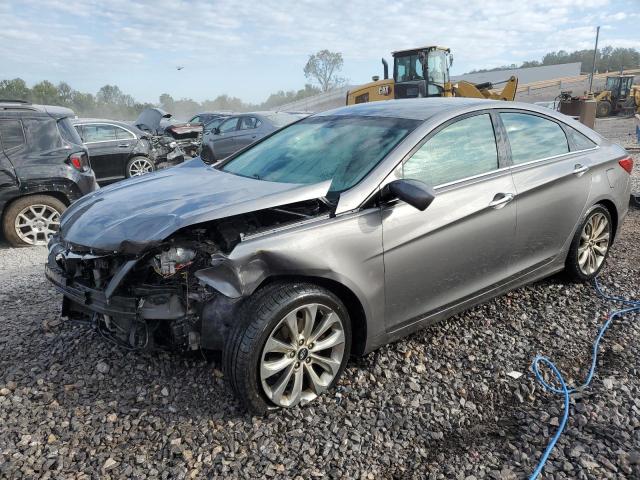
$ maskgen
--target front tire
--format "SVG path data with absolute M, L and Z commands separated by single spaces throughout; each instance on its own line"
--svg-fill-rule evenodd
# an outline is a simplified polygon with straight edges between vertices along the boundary
M 604 265 L 610 249 L 614 232 L 610 212 L 601 205 L 597 204 L 589 209 L 582 223 L 577 230 L 572 241 L 565 265 L 565 271 L 570 280 L 577 282 L 586 282 L 596 277 Z
M 126 166 L 126 178 L 144 175 L 155 171 L 155 166 L 153 162 L 148 158 L 143 156 L 135 156 L 129 160 Z
M 344 371 L 350 353 L 351 335 L 350 319 L 346 308 L 338 297 L 324 288 L 308 283 L 280 283 L 266 286 L 248 299 L 241 309 L 240 317 L 225 344 L 223 355 L 223 368 L 228 384 L 247 409 L 256 414 L 263 414 L 272 409 L 293 407 L 306 404 L 334 386 Z
M 49 238 L 58 231 L 60 223 L 60 217 L 66 208 L 65 204 L 56 198 L 48 195 L 31 195 L 17 199 L 6 208 L 2 221 L 4 236 L 12 247 L 21 247 L 39 245 L 47 245 Z
M 605 100 L 597 102 L 596 111 L 596 115 L 598 118 L 602 118 L 607 117 L 611 114 L 612 109 L 612 105 L 609 101 Z

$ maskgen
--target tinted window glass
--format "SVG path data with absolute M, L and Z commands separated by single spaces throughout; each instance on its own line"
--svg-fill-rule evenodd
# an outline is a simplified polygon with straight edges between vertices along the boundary
M 237 125 L 238 120 L 237 118 L 233 118 L 226 121 L 220 125 L 219 130 L 220 128 L 220 133 L 227 133 L 235 130 Z
M 6 150 L 20 146 L 25 144 L 23 129 L 20 121 L 16 120 L 2 120 L 0 123 L 0 138 L 2 147 Z
M 115 127 L 116 135 L 117 139 L 132 139 L 136 137 L 130 132 L 120 127 Z
M 68 118 L 63 118 L 58 121 L 58 126 L 61 136 L 67 141 L 74 144 L 81 144 L 82 140 Z
M 510 144 L 513 163 L 518 164 L 541 159 L 569 152 L 567 139 L 560 125 L 552 121 L 533 115 L 517 113 L 501 113 L 500 115 L 505 126 Z
M 281 130 L 265 140 L 253 146 L 222 166 L 222 170 L 244 176 L 275 182 L 309 184 L 332 180 L 330 192 L 341 192 L 351 187 L 361 180 L 373 168 L 409 133 L 421 122 L 414 120 L 376 117 L 340 116 L 321 116 L 308 118 Z
M 116 140 L 116 130 L 114 126 L 108 125 L 83 125 L 84 138 L 85 142 L 96 142 L 105 141 Z
M 567 127 L 567 133 L 570 140 L 573 146 L 572 150 L 577 151 L 593 148 L 597 145 L 584 135 L 579 132 L 571 127 Z
M 62 139 L 60 135 L 56 121 L 51 118 L 43 119 L 24 119 L 23 124 L 26 135 L 27 141 L 31 148 L 35 151 L 48 151 L 62 147 Z
M 461 120 L 448 126 L 441 130 L 425 143 L 403 166 L 403 174 L 405 178 L 420 180 L 432 186 L 436 186 L 498 169 L 498 157 L 494 131 L 490 116 L 486 113 Z

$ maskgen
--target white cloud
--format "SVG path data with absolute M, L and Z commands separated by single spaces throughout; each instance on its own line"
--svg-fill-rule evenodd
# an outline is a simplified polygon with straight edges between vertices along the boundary
M 456 72 L 539 58 L 548 51 L 590 48 L 595 37 L 595 24 L 630 21 L 628 33 L 633 34 L 633 20 L 613 6 L 620 0 L 531 0 L 520 2 L 497 0 L 467 0 L 462 6 L 449 0 L 432 0 L 421 3 L 405 0 L 388 1 L 376 0 L 275 1 L 243 2 L 232 0 L 160 0 L 156 1 L 104 0 L 10 0 L 0 5 L 0 25 L 10 25 L 0 30 L 0 57 L 16 68 L 46 67 L 55 72 L 64 72 L 78 63 L 85 68 L 123 74 L 162 62 L 188 65 L 211 71 L 217 67 L 245 79 L 255 76 L 254 64 L 261 60 L 278 63 L 285 67 L 295 62 L 300 73 L 306 56 L 322 48 L 343 52 L 346 71 L 349 65 L 371 61 L 371 69 L 361 81 L 376 71 L 380 56 L 388 56 L 392 50 L 428 44 L 447 45 L 454 51 Z M 618 28 L 601 33 L 601 45 L 636 46 L 639 39 L 629 38 Z M 283 79 L 271 78 L 266 83 L 269 91 Z M 294 80 L 299 86 L 304 79 Z

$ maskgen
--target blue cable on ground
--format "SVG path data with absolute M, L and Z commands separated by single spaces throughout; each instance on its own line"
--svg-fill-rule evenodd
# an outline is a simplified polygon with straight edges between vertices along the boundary
M 597 362 L 597 357 L 600 343 L 606 331 L 614 319 L 628 313 L 636 311 L 640 313 L 640 301 L 625 299 L 621 297 L 611 296 L 604 293 L 601 288 L 597 278 L 594 278 L 594 285 L 597 295 L 602 298 L 609 301 L 621 303 L 627 307 L 609 313 L 607 320 L 603 325 L 600 330 L 593 345 L 591 366 L 586 379 L 583 384 L 577 387 L 569 388 L 566 384 L 562 375 L 553 362 L 546 357 L 537 355 L 533 361 L 532 366 L 533 371 L 537 380 L 546 390 L 564 397 L 564 414 L 556 432 L 544 452 L 535 470 L 529 478 L 529 480 L 535 480 L 541 473 L 546 463 L 551 452 L 555 446 L 565 427 L 569 414 L 569 405 L 570 395 L 587 387 L 591 382 L 595 373 Z M 543 377 L 540 370 L 540 365 L 546 365 L 551 371 L 560 385 L 560 387 L 556 387 L 547 382 Z

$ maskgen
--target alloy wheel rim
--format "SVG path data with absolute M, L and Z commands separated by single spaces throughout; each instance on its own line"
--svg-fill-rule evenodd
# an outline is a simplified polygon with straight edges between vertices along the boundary
M 264 393 L 275 404 L 282 407 L 289 407 L 310 402 L 327 389 L 336 377 L 342 364 L 345 346 L 345 336 L 342 321 L 337 313 L 328 306 L 315 303 L 301 306 L 290 312 L 280 320 L 269 336 L 263 349 L 259 369 L 261 383 Z
M 578 253 L 578 262 L 581 272 L 586 275 L 593 275 L 601 266 L 604 260 L 609 247 L 610 239 L 610 226 L 609 222 L 604 214 L 597 212 L 589 217 L 582 229 Z
M 143 175 L 152 172 L 152 164 L 148 160 L 144 159 L 138 159 L 132 162 L 130 166 L 129 171 L 131 177 Z
M 27 207 L 20 211 L 16 217 L 15 222 L 15 229 L 16 233 L 21 240 L 30 245 L 46 245 L 50 237 L 59 230 L 60 220 L 60 213 L 54 208 L 48 205 L 36 204 Z

